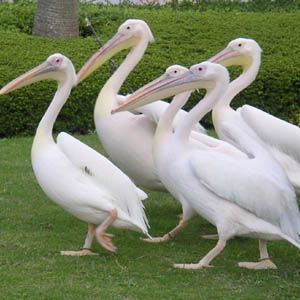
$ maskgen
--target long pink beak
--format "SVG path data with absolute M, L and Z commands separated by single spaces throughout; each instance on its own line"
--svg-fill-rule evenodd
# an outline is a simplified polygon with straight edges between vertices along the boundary
M 3 95 L 27 85 L 32 84 L 30 83 L 36 82 L 42 80 L 41 76 L 48 73 L 53 70 L 53 66 L 51 66 L 48 62 L 44 62 L 38 66 L 22 75 L 12 81 L 3 87 L 0 91 L 0 95 Z
M 77 84 L 78 84 L 86 78 L 93 72 L 108 60 L 112 55 L 109 55 L 121 41 L 123 41 L 124 36 L 122 34 L 118 33 L 111 39 L 92 56 L 84 65 L 77 74 Z
M 180 76 L 176 77 L 170 77 L 165 74 L 141 88 L 129 96 L 127 100 L 122 104 L 116 108 L 111 111 L 112 114 L 119 112 L 128 110 L 132 110 L 136 108 L 147 104 L 155 101 L 161 99 L 168 97 L 189 89 L 184 85 L 192 81 L 193 75 L 189 70 L 186 73 Z

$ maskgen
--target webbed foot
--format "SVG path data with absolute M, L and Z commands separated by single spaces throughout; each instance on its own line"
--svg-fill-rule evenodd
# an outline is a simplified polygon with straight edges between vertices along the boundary
M 97 253 L 93 253 L 91 249 L 81 249 L 83 250 L 75 251 L 60 251 L 60 254 L 63 256 L 91 256 L 100 255 Z
M 244 268 L 256 270 L 273 269 L 277 269 L 277 266 L 269 259 L 265 259 L 258 262 L 239 262 L 238 265 L 239 267 Z

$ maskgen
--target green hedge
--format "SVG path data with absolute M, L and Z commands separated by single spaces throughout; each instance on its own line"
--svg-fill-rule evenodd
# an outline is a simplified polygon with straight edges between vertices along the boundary
M 122 22 L 128 18 L 140 18 L 149 23 L 157 42 L 150 45 L 142 61 L 128 79 L 129 86 L 135 89 L 164 72 L 166 67 L 175 63 L 188 66 L 205 60 L 224 47 L 231 39 L 242 36 L 256 39 L 264 49 L 261 69 L 256 82 L 234 101 L 234 107 L 248 103 L 296 124 L 300 125 L 300 45 L 299 41 L 300 31 L 299 24 L 300 12 L 267 12 L 263 13 L 229 12 L 182 10 L 175 10 L 169 7 L 159 9 L 128 7 L 107 7 L 90 5 L 82 7 L 81 17 L 86 11 L 104 42 L 111 37 Z M 4 18 L 6 5 L 0 5 L 0 87 L 9 81 L 40 63 L 52 53 L 60 52 L 72 59 L 77 70 L 98 48 L 92 37 L 64 40 L 51 40 L 31 36 L 22 32 L 21 25 L 28 29 L 32 25 L 34 10 L 32 5 L 25 6 L 24 10 L 18 6 L 9 6 L 8 14 L 11 14 L 11 18 Z M 55 83 L 43 82 L 0 97 L 0 137 L 20 134 L 32 135 L 51 99 L 55 90 Z M 84 133 L 94 129 L 93 118 L 93 107 L 99 91 L 110 75 L 109 67 L 107 63 L 102 68 L 73 90 L 70 98 L 59 117 L 55 129 Z M 191 107 L 199 97 L 195 94 L 187 106 Z M 81 32 L 84 37 L 89 34 L 81 22 Z M 115 58 L 119 64 L 124 57 L 125 52 Z M 127 89 L 123 88 L 122 93 L 127 93 Z M 210 118 L 205 119 L 210 124 Z

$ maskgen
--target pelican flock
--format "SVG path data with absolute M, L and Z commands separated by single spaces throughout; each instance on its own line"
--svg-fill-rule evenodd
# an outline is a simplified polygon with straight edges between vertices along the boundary
M 210 267 L 212 260 L 223 251 L 228 241 L 236 236 L 258 239 L 260 259 L 255 262 L 238 262 L 239 267 L 257 270 L 278 268 L 268 255 L 267 241 L 285 240 L 300 250 L 300 214 L 296 198 L 300 193 L 300 128 L 249 105 L 245 105 L 235 111 L 230 105 L 236 95 L 246 88 L 256 79 L 261 63 L 261 49 L 256 40 L 241 38 L 231 41 L 226 48 L 206 61 L 194 64 L 189 68 L 178 65 L 169 66 L 163 75 L 140 88 L 130 95 L 119 95 L 120 88 L 142 58 L 149 44 L 155 40 L 147 23 L 143 20 L 129 19 L 120 26 L 116 34 L 87 61 L 77 74 L 71 60 L 59 53 L 50 55 L 46 61 L 2 87 L 0 91 L 0 96 L 42 80 L 53 80 L 57 82 L 57 90 L 46 112 L 39 123 L 33 142 L 31 154 L 32 167 L 37 181 L 46 195 L 65 210 L 88 224 L 88 231 L 82 249 L 77 251 L 61 251 L 61 255 L 74 256 L 99 255 L 91 250 L 94 237 L 106 251 L 116 252 L 117 248 L 113 243 L 113 236 L 106 232 L 109 227 L 125 228 L 142 233 L 146 242 L 157 243 L 169 241 L 185 228 L 191 218 L 199 215 L 217 228 L 217 244 L 197 263 L 176 263 L 173 267 L 187 269 L 199 269 Z M 112 57 L 124 50 L 130 50 L 125 59 L 103 86 L 96 101 L 94 112 L 95 127 L 100 141 L 108 155 L 109 159 L 65 132 L 59 133 L 55 141 L 53 137 L 53 126 L 60 111 L 70 95 L 72 89 Z M 182 206 L 182 218 L 176 227 L 161 237 L 151 237 L 148 231 L 149 226 L 143 202 L 148 196 L 141 188 L 169 192 Z M 182 109 L 195 89 L 205 89 L 205 95 L 188 113 Z M 199 122 L 211 111 L 214 128 L 219 139 L 209 136 Z M 226 68 L 235 65 L 242 66 L 243 73 L 232 81 Z M 161 100 L 173 96 L 170 104 Z
M 239 266 L 251 269 L 276 268 L 276 266 L 269 258 L 266 240 L 285 239 L 300 249 L 300 215 L 296 200 L 296 195 L 288 180 L 282 179 L 273 170 L 277 167 L 263 161 L 269 157 L 259 144 L 238 128 L 225 127 L 234 134 L 236 139 L 249 146 L 248 152 L 230 151 L 222 146 L 227 143 L 221 142 L 217 145 L 209 146 L 204 138 L 201 147 L 193 145 L 188 138 L 193 125 L 212 109 L 229 87 L 229 76 L 227 70 L 219 65 L 207 62 L 192 66 L 189 71 L 181 73 L 176 66 L 167 69 L 166 74 L 132 94 L 119 108 L 114 109 L 114 113 L 124 110 L 128 107 L 132 108 L 148 101 L 155 101 L 156 97 L 165 98 L 184 91 L 197 88 L 203 88 L 207 90 L 207 94 L 189 113 L 180 123 L 173 135 L 170 125 L 177 111 L 184 103 L 187 97 L 182 96 L 175 98 L 159 122 L 154 141 L 154 160 L 160 177 L 172 195 L 184 205 L 188 203 L 197 213 L 217 227 L 219 238 L 217 245 L 204 257 L 196 264 L 174 264 L 177 268 L 196 269 L 208 267 L 210 262 L 223 250 L 228 240 L 236 235 L 259 238 L 260 262 L 240 262 Z

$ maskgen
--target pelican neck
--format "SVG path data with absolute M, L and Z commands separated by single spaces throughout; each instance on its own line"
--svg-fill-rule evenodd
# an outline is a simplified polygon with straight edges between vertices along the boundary
M 41 138 L 45 138 L 49 141 L 53 141 L 52 131 L 53 133 L 53 127 L 58 115 L 69 96 L 73 85 L 71 79 L 71 78 L 60 82 L 58 82 L 58 87 L 56 92 L 46 112 L 42 118 L 39 124 L 36 132 L 35 139 Z
M 100 117 L 106 117 L 111 115 L 111 111 L 113 107 L 117 105 L 116 101 L 116 97 L 122 85 L 131 72 L 139 62 L 143 56 L 147 48 L 148 44 L 148 40 L 141 39 L 139 43 L 131 49 L 123 62 L 114 73 L 106 83 L 100 92 L 96 102 L 94 113 L 95 121 Z
M 189 137 L 192 130 L 196 123 L 198 123 L 208 112 L 212 110 L 213 107 L 216 102 L 226 90 L 228 88 L 228 84 L 224 80 L 220 80 L 216 82 L 213 88 L 207 90 L 205 97 L 195 105 L 185 117 L 181 121 L 178 125 L 174 134 L 174 138 L 182 147 L 187 147 L 189 143 Z
M 234 98 L 237 95 L 242 91 L 248 87 L 256 78 L 260 67 L 261 61 L 261 57 L 260 53 L 256 55 L 255 55 L 251 58 L 249 63 L 244 65 L 242 74 L 230 83 L 228 88 L 224 96 L 219 99 L 221 100 L 217 102 L 214 109 L 217 109 L 223 107 L 229 107 L 231 102 Z
M 166 110 L 163 114 L 159 120 L 156 130 L 154 138 L 154 143 L 153 150 L 154 148 L 154 153 L 160 152 L 160 148 L 164 146 L 166 144 L 168 144 L 173 134 L 173 122 L 176 115 L 179 111 L 184 105 L 187 101 L 192 91 L 187 91 L 174 96 L 174 97 L 172 101 L 168 106 Z

